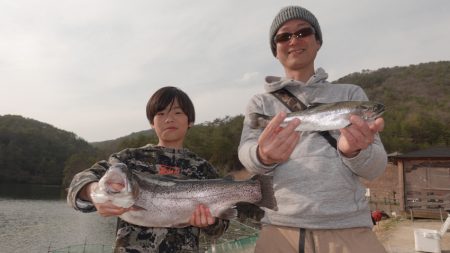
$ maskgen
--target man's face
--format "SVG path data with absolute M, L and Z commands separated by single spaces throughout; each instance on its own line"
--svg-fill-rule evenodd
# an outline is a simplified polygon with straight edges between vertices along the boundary
M 276 47 L 277 57 L 286 70 L 289 71 L 314 70 L 314 62 L 317 52 L 320 47 L 320 42 L 316 40 L 315 35 L 311 33 L 311 35 L 303 37 L 298 38 L 294 36 L 288 41 L 280 42 L 276 43 Z M 277 35 L 285 33 L 294 33 L 298 31 L 303 28 L 313 27 L 307 22 L 299 19 L 295 19 L 287 22 L 281 26 L 277 33 Z
M 173 103 L 168 105 L 165 109 L 156 113 L 153 120 L 153 127 L 158 137 L 159 141 L 158 145 L 166 147 L 175 148 L 181 148 L 189 126 L 188 117 L 183 111 L 180 107 L 176 98 Z

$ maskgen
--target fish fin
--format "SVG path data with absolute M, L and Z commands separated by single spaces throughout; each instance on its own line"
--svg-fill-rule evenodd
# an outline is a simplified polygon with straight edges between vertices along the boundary
M 172 182 L 177 180 L 181 180 L 192 179 L 187 176 L 183 175 L 169 174 L 148 174 L 145 176 L 153 178 L 160 181 L 167 182 Z
M 238 211 L 236 209 L 228 208 L 218 214 L 218 218 L 229 220 L 233 219 L 237 217 L 237 213 Z
M 133 205 L 132 207 L 131 205 L 131 210 L 134 211 L 141 211 L 145 210 L 146 212 L 147 209 L 137 205 Z
M 305 109 L 309 111 L 310 110 L 325 110 L 333 108 L 335 105 L 335 103 L 313 103 L 309 105 L 307 105 L 309 106 Z M 320 106 L 320 109 L 315 109 L 318 108 L 319 108 Z
M 227 175 L 221 179 L 224 179 L 222 180 L 234 181 L 234 177 L 231 175 Z
M 325 103 L 312 103 L 308 105 L 307 108 L 308 109 L 320 106 L 324 104 Z
M 237 203 L 236 204 L 236 208 L 238 212 L 238 218 L 251 218 L 257 220 L 261 220 L 261 219 L 264 215 L 264 210 L 262 209 L 258 206 L 254 204 L 246 202 L 239 202 Z
M 178 224 L 174 224 L 169 227 L 178 228 L 184 228 L 192 225 L 189 223 L 182 223 Z
M 163 174 L 157 174 L 161 176 L 161 178 L 164 178 L 168 180 L 182 180 L 193 179 L 185 175 L 179 174 L 167 174 L 161 175 Z
M 261 194 L 262 196 L 260 201 L 256 203 L 255 204 L 261 207 L 264 207 L 273 210 L 277 211 L 278 210 L 277 203 L 274 193 L 272 176 L 262 175 L 256 175 L 252 177 L 253 180 L 257 180 L 260 182 L 261 188 Z
M 168 180 L 178 179 L 178 177 L 174 175 L 164 174 L 156 174 L 162 179 L 170 179 Z
M 259 128 L 263 128 L 267 126 L 269 121 L 273 118 L 272 116 L 268 116 L 263 114 L 257 113 L 250 113 L 248 116 L 250 120 L 250 128 L 256 129 Z

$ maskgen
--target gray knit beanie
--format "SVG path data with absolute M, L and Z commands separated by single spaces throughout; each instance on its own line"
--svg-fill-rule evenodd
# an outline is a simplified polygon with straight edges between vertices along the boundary
M 320 26 L 316 18 L 311 12 L 304 8 L 299 6 L 288 6 L 283 8 L 279 12 L 275 17 L 270 28 L 270 44 L 273 55 L 276 57 L 276 45 L 274 41 L 274 37 L 281 26 L 285 23 L 290 20 L 296 19 L 300 19 L 305 21 L 309 23 L 315 29 L 316 33 L 315 35 L 317 40 L 318 40 L 322 46 L 323 41 Z

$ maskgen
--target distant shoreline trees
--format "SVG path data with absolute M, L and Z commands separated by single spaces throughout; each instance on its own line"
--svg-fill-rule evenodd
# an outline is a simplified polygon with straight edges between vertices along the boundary
M 359 73 L 354 73 L 337 80 L 336 83 L 350 83 L 360 85 L 366 92 L 370 100 L 384 103 L 386 107 L 384 118 L 386 123 L 384 131 L 379 134 L 388 153 L 397 152 L 403 153 L 415 150 L 438 146 L 450 146 L 450 61 L 421 64 L 404 67 L 385 68 L 374 71 L 365 70 Z M 0 115 L 0 182 L 11 182 L 61 185 L 67 188 L 74 174 L 91 166 L 94 162 L 108 158 L 109 154 L 131 147 L 138 147 L 150 143 L 157 144 L 157 138 L 150 129 L 113 140 L 103 142 L 89 143 L 70 132 L 58 129 L 48 124 L 16 115 Z M 189 131 L 184 146 L 210 161 L 223 175 L 235 170 L 242 170 L 237 154 L 244 116 L 238 114 L 195 125 Z

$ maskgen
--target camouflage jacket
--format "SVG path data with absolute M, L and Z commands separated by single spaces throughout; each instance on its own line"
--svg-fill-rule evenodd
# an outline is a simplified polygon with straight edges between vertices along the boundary
M 67 200 L 69 205 L 82 212 L 92 212 L 96 211 L 95 206 L 91 203 L 77 198 L 79 191 L 87 184 L 99 180 L 111 164 L 118 162 L 125 163 L 129 169 L 149 172 L 153 174 L 160 174 L 181 175 L 189 178 L 202 179 L 208 179 L 217 178 L 218 174 L 214 168 L 205 160 L 186 149 L 182 149 L 178 150 L 156 146 L 150 144 L 143 147 L 137 148 L 130 148 L 111 155 L 108 161 L 101 161 L 95 164 L 90 168 L 75 175 L 68 190 Z M 199 228 L 190 226 L 182 228 L 151 228 L 138 226 L 125 222 L 119 218 L 115 246 L 115 252 L 134 252 L 138 253 L 145 252 L 199 252 L 199 239 L 200 231 L 202 231 L 210 237 L 215 238 L 221 236 L 228 226 L 229 220 L 216 219 L 216 223 L 205 228 Z

